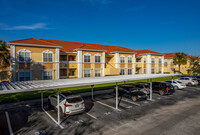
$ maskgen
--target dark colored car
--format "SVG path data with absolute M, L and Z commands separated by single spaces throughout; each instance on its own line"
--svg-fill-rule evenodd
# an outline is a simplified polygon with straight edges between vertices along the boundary
M 148 95 L 150 94 L 150 90 L 148 85 L 147 84 L 137 83 L 133 83 L 132 86 L 136 88 L 136 89 L 141 91 Z
M 198 84 L 199 86 L 200 84 L 200 76 L 195 76 L 196 80 L 197 78 Z
M 157 93 L 161 94 L 159 95 L 171 94 L 175 93 L 174 87 L 169 83 L 165 82 L 152 82 L 152 92 Z
M 119 94 L 119 96 L 126 96 L 131 98 L 133 102 L 134 101 L 135 101 L 143 99 L 147 99 L 147 95 L 143 92 L 137 89 L 131 85 L 126 85 L 122 86 L 119 86 L 118 92 Z M 116 86 L 114 89 L 114 93 L 116 90 Z

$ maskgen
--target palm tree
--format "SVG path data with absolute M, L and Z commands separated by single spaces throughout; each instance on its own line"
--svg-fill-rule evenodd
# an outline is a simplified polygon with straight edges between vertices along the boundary
M 7 48 L 6 47 L 6 42 L 1 40 L 0 41 L 0 69 L 2 69 L 8 67 L 10 64 L 10 54 Z
M 173 57 L 173 62 L 176 66 L 177 64 L 179 68 L 179 73 L 180 71 L 180 66 L 183 65 L 187 64 L 187 55 L 186 54 L 181 52 L 177 52 L 175 57 Z

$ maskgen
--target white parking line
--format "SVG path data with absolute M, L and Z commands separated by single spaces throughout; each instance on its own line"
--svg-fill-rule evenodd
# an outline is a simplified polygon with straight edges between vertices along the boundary
M 140 104 L 126 100 L 122 99 L 122 101 L 130 103 L 135 105 L 140 106 Z
M 10 135 L 13 135 L 13 133 L 11 125 L 9 116 L 8 112 L 5 112 L 7 120 L 8 126 L 9 131 Z
M 117 109 L 111 106 L 106 104 L 99 101 L 95 101 L 98 103 L 102 105 L 106 106 L 115 110 Z M 118 111 L 121 111 L 119 108 Z
M 86 114 L 95 119 L 98 119 L 96 117 L 88 113 L 86 113 Z

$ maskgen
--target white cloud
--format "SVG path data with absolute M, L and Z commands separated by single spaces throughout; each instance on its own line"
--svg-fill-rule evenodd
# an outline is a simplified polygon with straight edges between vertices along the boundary
M 48 24 L 44 23 L 37 23 L 30 25 L 23 25 L 15 26 L 11 26 L 4 24 L 0 23 L 0 29 L 5 30 L 29 30 L 44 29 L 49 29 L 49 28 L 45 26 Z

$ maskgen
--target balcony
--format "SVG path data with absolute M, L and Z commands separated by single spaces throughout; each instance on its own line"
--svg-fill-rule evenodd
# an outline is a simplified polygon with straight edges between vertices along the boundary
M 63 69 L 70 68 L 68 69 L 73 69 L 77 68 L 77 63 L 71 62 L 68 62 L 64 63 L 60 63 L 60 68 Z

